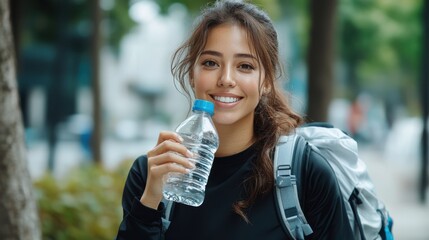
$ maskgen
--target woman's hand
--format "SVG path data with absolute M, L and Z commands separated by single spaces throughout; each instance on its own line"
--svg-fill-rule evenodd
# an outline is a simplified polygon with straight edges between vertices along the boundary
M 159 134 L 157 145 L 147 153 L 148 161 L 148 175 L 144 192 L 140 200 L 142 204 L 153 209 L 157 209 L 162 199 L 163 182 L 164 176 L 170 172 L 174 172 L 186 174 L 195 166 L 187 159 L 193 155 L 185 146 L 180 143 L 184 140 L 176 132 L 164 131 Z

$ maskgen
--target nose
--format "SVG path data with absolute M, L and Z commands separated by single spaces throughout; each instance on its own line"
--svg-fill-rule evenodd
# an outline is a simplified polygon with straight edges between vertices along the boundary
M 236 85 L 236 83 L 234 79 L 232 67 L 226 66 L 223 69 L 220 77 L 217 84 L 220 87 L 235 87 Z

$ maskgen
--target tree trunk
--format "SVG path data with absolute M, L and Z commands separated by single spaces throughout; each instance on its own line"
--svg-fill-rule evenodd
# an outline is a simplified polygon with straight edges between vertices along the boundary
M 427 190 L 429 176 L 428 175 L 428 169 L 429 161 L 428 159 L 429 155 L 428 144 L 429 140 L 428 133 L 428 126 L 427 122 L 429 117 L 429 101 L 428 97 L 429 87 L 429 70 L 427 66 L 429 65 L 429 0 L 425 0 L 424 3 L 422 20 L 423 30 L 423 39 L 422 46 L 423 44 L 422 63 L 422 70 L 421 85 L 422 89 L 421 96 L 422 100 L 423 124 L 422 134 L 421 161 L 422 159 L 421 166 L 419 188 L 419 198 L 422 204 L 426 202 Z
M 322 1 L 318 0 L 312 0 L 310 4 L 310 17 L 311 21 L 310 36 L 308 52 L 308 69 L 309 74 L 308 83 L 308 100 L 307 117 L 309 122 L 318 121 L 328 121 L 328 110 L 334 91 L 334 57 L 336 30 L 336 21 L 337 0 L 331 0 Z
M 101 112 L 102 114 L 101 103 L 100 74 L 100 60 L 99 62 L 101 44 L 100 23 L 101 18 L 100 1 L 98 0 L 92 0 L 92 21 L 93 25 L 92 34 L 92 49 L 91 53 L 92 65 L 92 85 L 93 107 L 93 126 L 91 143 L 92 145 L 92 154 L 93 160 L 97 163 L 101 163 L 102 159 L 102 119 Z
M 0 167 L 1 171 L 0 178 L 0 239 L 5 240 L 16 240 L 27 239 L 36 240 L 41 238 L 40 234 L 39 223 L 36 204 L 32 194 L 32 184 L 29 172 L 27 166 L 23 132 L 23 126 L 18 97 L 14 56 L 14 49 L 12 39 L 12 32 L 10 23 L 9 0 L 0 0 Z

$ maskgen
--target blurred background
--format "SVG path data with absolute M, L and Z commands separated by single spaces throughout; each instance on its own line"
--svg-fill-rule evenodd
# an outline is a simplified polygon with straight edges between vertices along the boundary
M 122 1 L 112 0 L 36 0 L 30 1 L 10 0 L 11 18 L 17 62 L 17 73 L 24 124 L 29 168 L 35 186 L 44 239 L 113 239 L 122 216 L 120 201 L 126 175 L 133 160 L 154 146 L 160 130 L 173 130 L 188 113 L 188 101 L 174 86 L 170 70 L 171 55 L 187 36 L 200 9 L 211 1 L 137 0 Z M 279 36 L 281 55 L 285 66 L 284 89 L 292 94 L 292 106 L 310 121 L 328 121 L 352 135 L 360 144 L 360 155 L 367 164 L 379 194 L 392 214 L 396 239 L 417 240 L 429 239 L 429 221 L 427 166 L 427 155 L 424 147 L 427 115 L 428 49 L 427 27 L 429 20 L 428 14 L 424 15 L 425 0 L 392 1 L 388 0 L 331 0 L 327 1 L 307 0 L 262 0 L 254 2 L 264 8 L 274 20 Z

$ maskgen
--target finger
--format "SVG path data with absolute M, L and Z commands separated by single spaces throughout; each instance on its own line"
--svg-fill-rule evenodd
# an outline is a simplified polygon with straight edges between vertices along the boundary
M 180 165 L 186 168 L 190 169 L 194 169 L 195 167 L 194 163 L 188 158 L 178 154 L 174 152 L 167 152 L 160 155 L 158 155 L 149 159 L 151 163 L 151 167 L 153 165 L 158 166 L 163 165 L 167 165 L 172 163 L 176 165 Z
M 168 131 L 161 131 L 158 138 L 157 145 L 158 145 L 163 142 L 167 140 L 171 140 L 179 143 L 183 142 L 183 138 L 178 134 L 176 132 Z
M 169 173 L 173 172 L 177 173 L 188 174 L 190 171 L 191 170 L 187 168 L 182 165 L 170 162 L 165 164 L 152 166 L 151 169 L 151 173 L 158 176 L 163 176 Z
M 163 154 L 169 152 L 175 152 L 186 157 L 192 157 L 193 155 L 183 144 L 170 140 L 166 140 L 157 145 L 157 146 L 148 152 L 148 157 L 151 157 Z

